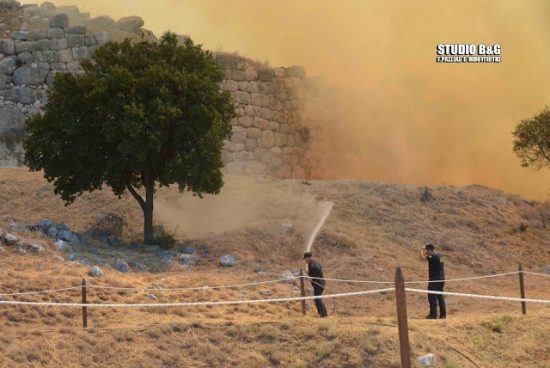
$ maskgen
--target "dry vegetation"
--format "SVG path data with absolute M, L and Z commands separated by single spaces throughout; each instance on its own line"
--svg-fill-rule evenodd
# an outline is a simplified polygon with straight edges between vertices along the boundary
M 189 270 L 176 265 L 167 273 L 132 272 L 124 275 L 107 269 L 103 278 L 91 280 L 94 284 L 127 287 L 177 287 L 236 283 L 279 278 L 282 270 L 302 267 L 299 258 L 312 223 L 299 212 L 310 214 L 317 208 L 311 199 L 334 202 L 334 209 L 313 247 L 329 277 L 391 280 L 396 266 L 401 266 L 408 279 L 425 279 L 426 265 L 417 257 L 421 244 L 435 242 L 447 257 L 447 278 L 516 270 L 518 261 L 537 273 L 550 263 L 549 206 L 475 185 L 467 188 L 440 187 L 431 189 L 435 202 L 421 203 L 419 187 L 343 181 L 332 182 L 254 181 L 228 178 L 228 192 L 235 182 L 260 203 L 256 207 L 224 200 L 216 205 L 254 212 L 253 223 L 248 216 L 199 238 L 186 238 L 186 230 L 179 234 L 180 240 L 210 244 L 214 257 Z M 89 329 L 81 329 L 80 309 L 15 306 L 0 306 L 0 366 L 61 367 L 225 367 L 399 367 L 399 358 L 392 293 L 328 302 L 330 319 L 316 319 L 312 310 L 302 318 L 298 303 L 186 308 L 94 309 L 89 310 Z M 420 319 L 427 313 L 425 295 L 408 294 L 410 335 L 414 357 L 433 352 L 438 360 L 438 367 L 550 367 L 548 306 L 528 305 L 528 316 L 519 315 L 519 305 L 449 297 L 449 320 L 427 321 Z M 1 169 L 0 174 L 0 228 L 14 221 L 29 223 L 48 217 L 81 232 L 87 230 L 101 213 L 119 211 L 128 223 L 125 239 L 139 238 L 142 217 L 135 201 L 127 196 L 119 201 L 107 191 L 85 195 L 69 208 L 53 195 L 51 186 L 39 176 L 20 169 Z M 35 238 L 50 250 L 45 254 L 23 256 L 9 250 L 0 253 L 0 293 L 45 289 L 78 285 L 89 267 L 60 260 L 47 239 Z M 90 289 L 89 302 L 137 303 L 262 298 L 268 289 L 275 298 L 297 295 L 290 284 L 274 284 L 252 288 L 175 292 L 142 292 Z M 517 275 L 507 278 L 448 284 L 448 290 L 517 296 Z M 79 289 L 63 293 L 3 298 L 33 301 L 80 301 Z M 548 280 L 527 275 L 528 297 L 548 298 Z M 242 262 L 232 269 L 219 269 L 216 256 L 228 253 L 238 254 Z M 362 287 L 328 283 L 327 293 L 358 290 Z M 165 189 L 157 195 L 175 201 L 175 191 Z M 173 226 L 174 211 L 159 216 Z M 267 269 L 265 276 L 253 273 L 257 264 Z M 270 194 L 267 198 L 259 195 L 263 190 Z M 196 217 L 207 216 L 197 209 Z

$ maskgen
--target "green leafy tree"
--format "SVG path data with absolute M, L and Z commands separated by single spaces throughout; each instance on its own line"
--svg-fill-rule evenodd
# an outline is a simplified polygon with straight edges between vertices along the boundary
M 540 169 L 544 167 L 550 167 L 550 110 L 546 108 L 531 119 L 523 120 L 517 125 L 513 133 L 514 137 L 513 150 L 520 159 L 523 167 L 533 167 L 536 169 Z
M 205 193 L 218 193 L 223 185 L 221 153 L 224 139 L 230 137 L 231 127 L 229 122 L 234 116 L 234 107 L 229 94 L 221 91 L 219 84 L 223 78 L 223 71 L 218 67 L 210 53 L 188 39 L 180 46 L 175 35 L 167 32 L 158 43 L 144 42 L 133 44 L 128 40 L 121 43 L 110 42 L 98 49 L 91 59 L 82 63 L 84 74 L 57 74 L 43 113 L 35 115 L 27 121 L 27 132 L 24 142 L 26 153 L 25 162 L 32 171 L 43 170 L 45 178 L 54 184 L 55 192 L 69 205 L 81 194 L 109 186 L 119 198 L 126 190 L 139 202 L 144 214 L 144 242 L 151 244 L 153 240 L 153 200 L 155 191 L 160 187 L 177 184 L 181 192 L 190 191 L 199 196 Z

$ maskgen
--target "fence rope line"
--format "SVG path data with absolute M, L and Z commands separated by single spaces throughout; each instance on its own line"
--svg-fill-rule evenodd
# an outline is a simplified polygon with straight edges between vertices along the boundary
M 528 271 L 523 271 L 524 274 L 535 275 L 535 276 L 550 277 L 550 274 L 540 273 Z
M 108 308 L 137 308 L 160 307 L 198 306 L 219 305 L 232 305 L 253 304 L 266 303 L 289 302 L 305 300 L 337 298 L 366 295 L 386 292 L 395 290 L 393 288 L 384 288 L 382 289 L 368 290 L 353 292 L 323 295 L 319 296 L 290 297 L 284 298 L 259 299 L 239 300 L 217 301 L 187 302 L 165 303 L 139 303 L 135 304 L 113 303 L 100 303 L 98 304 L 88 303 L 38 302 L 10 301 L 0 301 L 0 305 L 25 305 L 46 306 L 69 307 Z
M 513 271 L 511 272 L 480 276 L 459 278 L 442 280 L 405 281 L 405 284 L 431 283 L 450 282 L 465 281 L 483 279 L 490 278 L 501 277 L 518 274 L 521 272 L 519 271 Z M 341 282 L 350 283 L 358 283 L 381 284 L 394 284 L 394 281 L 385 281 L 363 280 L 344 279 L 330 278 L 324 278 L 325 281 Z M 308 279 L 317 279 L 307 276 L 301 276 Z M 528 272 L 522 271 L 526 274 Z M 300 276 L 296 277 L 299 278 Z
M 43 294 L 59 292 L 77 289 L 81 289 L 81 286 L 73 286 L 75 287 L 70 287 L 55 289 L 44 290 L 34 291 L 23 292 L 11 293 L 6 293 L 0 294 L 0 296 L 11 296 L 26 295 L 39 294 Z
M 208 286 L 208 285 L 197 287 L 173 288 L 143 288 L 121 287 L 106 286 L 96 285 L 88 285 L 88 288 L 103 289 L 119 290 L 138 291 L 183 291 L 202 290 L 204 291 L 212 289 L 219 289 L 230 288 L 245 287 L 261 285 L 274 283 L 294 281 L 297 277 L 292 279 L 288 278 L 249 283 L 228 285 Z
M 86 288 L 94 289 L 118 290 L 159 292 L 164 291 L 168 292 L 173 291 L 189 291 L 200 290 L 205 291 L 217 289 L 248 287 L 282 282 L 285 283 L 293 282 L 301 278 L 313 280 L 316 278 L 305 276 L 296 276 L 292 278 L 285 278 L 249 283 L 226 285 L 192 287 L 176 288 L 141 288 L 125 287 L 105 286 L 88 284 Z M 9 293 L 0 293 L 0 296 L 11 296 L 24 295 L 43 294 L 67 291 L 75 289 L 80 289 L 82 285 L 71 287 L 36 291 Z M 450 279 L 444 280 L 444 282 L 451 282 L 475 280 L 482 279 L 500 277 L 511 275 L 519 274 L 520 271 L 513 271 L 499 274 Z M 393 281 L 359 280 L 353 279 L 324 278 L 325 281 L 348 283 L 371 284 L 394 284 Z M 405 281 L 405 284 L 434 283 L 443 282 L 443 280 L 425 280 L 421 281 Z M 526 271 L 521 271 L 525 274 L 533 275 L 537 276 L 550 277 L 548 274 Z
M 411 292 L 428 294 L 445 295 L 457 296 L 473 298 L 484 299 L 497 300 L 519 302 L 524 302 L 535 303 L 550 304 L 550 300 L 541 299 L 519 298 L 515 297 L 497 296 L 478 294 L 465 293 L 451 292 L 446 292 L 427 290 L 423 289 L 405 288 L 405 290 Z

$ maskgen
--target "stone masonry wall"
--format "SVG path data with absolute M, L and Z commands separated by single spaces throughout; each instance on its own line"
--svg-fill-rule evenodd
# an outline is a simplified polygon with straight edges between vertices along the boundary
M 91 19 L 88 14 L 82 13 L 75 7 L 56 7 L 50 3 L 20 6 L 15 0 L 0 0 L 0 37 L 0 71 L 0 166 L 17 166 L 23 164 L 24 154 L 21 143 L 27 118 L 39 111 L 47 99 L 47 91 L 57 73 L 82 73 L 80 61 L 90 57 L 96 49 L 111 39 L 119 40 L 124 38 L 156 40 L 152 32 L 143 29 L 143 20 L 138 17 L 125 17 L 116 22 L 107 16 Z M 236 105 L 237 118 L 232 121 L 233 131 L 231 139 L 225 142 L 223 158 L 226 165 L 224 171 L 228 173 L 274 176 L 281 178 L 309 178 L 313 161 L 308 155 L 310 135 L 303 115 L 307 81 L 303 67 L 271 68 L 239 56 L 222 53 L 216 53 L 214 58 L 225 71 L 226 77 L 220 87 L 231 93 Z

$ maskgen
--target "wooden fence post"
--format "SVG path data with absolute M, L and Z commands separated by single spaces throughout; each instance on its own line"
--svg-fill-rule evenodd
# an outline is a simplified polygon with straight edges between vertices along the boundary
M 87 304 L 87 300 L 86 299 L 87 293 L 86 280 L 84 279 L 82 279 L 82 284 L 81 282 L 82 290 L 82 304 Z M 83 328 L 87 328 L 87 308 L 88 307 L 84 306 L 82 308 Z
M 304 279 L 304 273 L 303 269 L 300 269 L 300 283 L 301 295 L 302 297 L 306 296 L 305 290 Z M 302 313 L 305 317 L 306 313 L 306 302 L 305 300 L 301 300 L 301 305 Z
M 404 279 L 401 269 L 397 267 L 395 278 L 395 289 L 397 313 L 399 333 L 400 350 L 401 360 L 401 368 L 411 368 L 410 348 L 408 335 L 408 331 L 407 310 Z
M 519 264 L 519 281 L 520 291 L 520 295 L 522 299 L 525 299 L 524 277 L 523 269 L 521 264 Z M 526 315 L 526 305 L 525 301 L 522 301 L 521 304 L 522 314 L 525 315 Z

